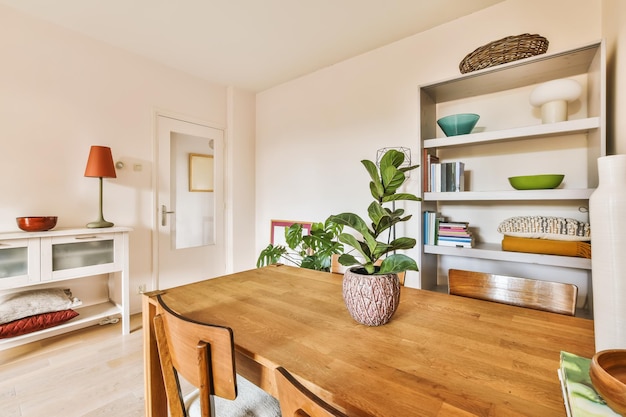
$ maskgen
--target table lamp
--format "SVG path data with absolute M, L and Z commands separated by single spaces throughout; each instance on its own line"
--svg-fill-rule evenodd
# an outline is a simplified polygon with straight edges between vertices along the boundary
M 95 177 L 99 178 L 99 219 L 86 225 L 87 228 L 102 228 L 111 227 L 115 224 L 104 220 L 102 207 L 103 195 L 103 178 L 116 178 L 116 174 L 113 160 L 111 150 L 109 147 L 99 146 L 92 146 L 90 151 L 84 177 Z

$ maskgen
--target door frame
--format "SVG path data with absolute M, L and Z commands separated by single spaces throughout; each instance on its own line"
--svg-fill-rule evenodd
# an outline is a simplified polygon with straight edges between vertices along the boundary
M 159 199 L 158 188 L 159 182 L 158 151 L 159 147 L 158 126 L 158 120 L 160 116 L 178 120 L 182 122 L 195 124 L 224 131 L 223 161 L 224 195 L 224 222 L 223 226 L 224 244 L 224 261 L 227 273 L 232 270 L 232 260 L 233 256 L 232 239 L 230 234 L 232 230 L 230 223 L 232 220 L 232 211 L 231 176 L 226 174 L 229 172 L 229 162 L 227 155 L 231 154 L 229 147 L 231 142 L 228 138 L 228 132 L 226 128 L 220 124 L 166 110 L 156 109 L 152 113 L 152 130 L 151 134 L 152 138 L 152 214 L 151 230 L 152 236 L 152 260 L 151 289 L 155 290 L 158 284 L 159 260 Z

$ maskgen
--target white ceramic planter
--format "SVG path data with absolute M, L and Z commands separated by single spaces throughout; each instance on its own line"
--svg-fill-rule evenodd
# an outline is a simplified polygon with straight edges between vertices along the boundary
M 626 187 L 626 155 L 615 155 L 598 158 L 599 185 L 590 198 L 590 217 L 592 252 L 592 276 L 593 305 L 596 351 L 626 348 Z

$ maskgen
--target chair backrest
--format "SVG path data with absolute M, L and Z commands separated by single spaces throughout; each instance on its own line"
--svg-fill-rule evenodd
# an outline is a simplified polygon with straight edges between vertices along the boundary
M 450 294 L 496 302 L 574 316 L 575 312 L 578 289 L 575 285 L 570 284 L 499 275 L 487 273 L 450 269 L 448 276 Z
M 344 266 L 340 264 L 338 260 L 339 256 L 338 254 L 335 254 L 331 255 L 331 267 L 330 272 L 332 273 L 339 274 L 343 275 L 344 274 L 347 267 Z
M 179 374 L 192 385 L 199 388 L 202 416 L 211 416 L 210 394 L 233 400 L 237 397 L 236 375 L 233 332 L 230 328 L 196 322 L 183 317 L 172 311 L 163 301 L 161 295 L 157 295 L 158 313 L 154 318 L 154 327 L 168 403 L 172 417 L 181 417 L 186 415 L 185 408 L 178 378 Z
M 298 381 L 284 368 L 278 367 L 275 371 L 275 377 L 278 393 L 282 417 L 348 417 L 322 400 L 305 387 Z

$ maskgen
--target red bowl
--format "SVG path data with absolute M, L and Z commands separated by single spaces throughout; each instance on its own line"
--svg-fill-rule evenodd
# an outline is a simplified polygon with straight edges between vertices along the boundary
M 51 229 L 55 227 L 57 222 L 57 216 L 30 216 L 28 217 L 20 217 L 16 218 L 17 223 L 18 227 L 22 230 L 31 232 L 40 231 L 46 231 Z

